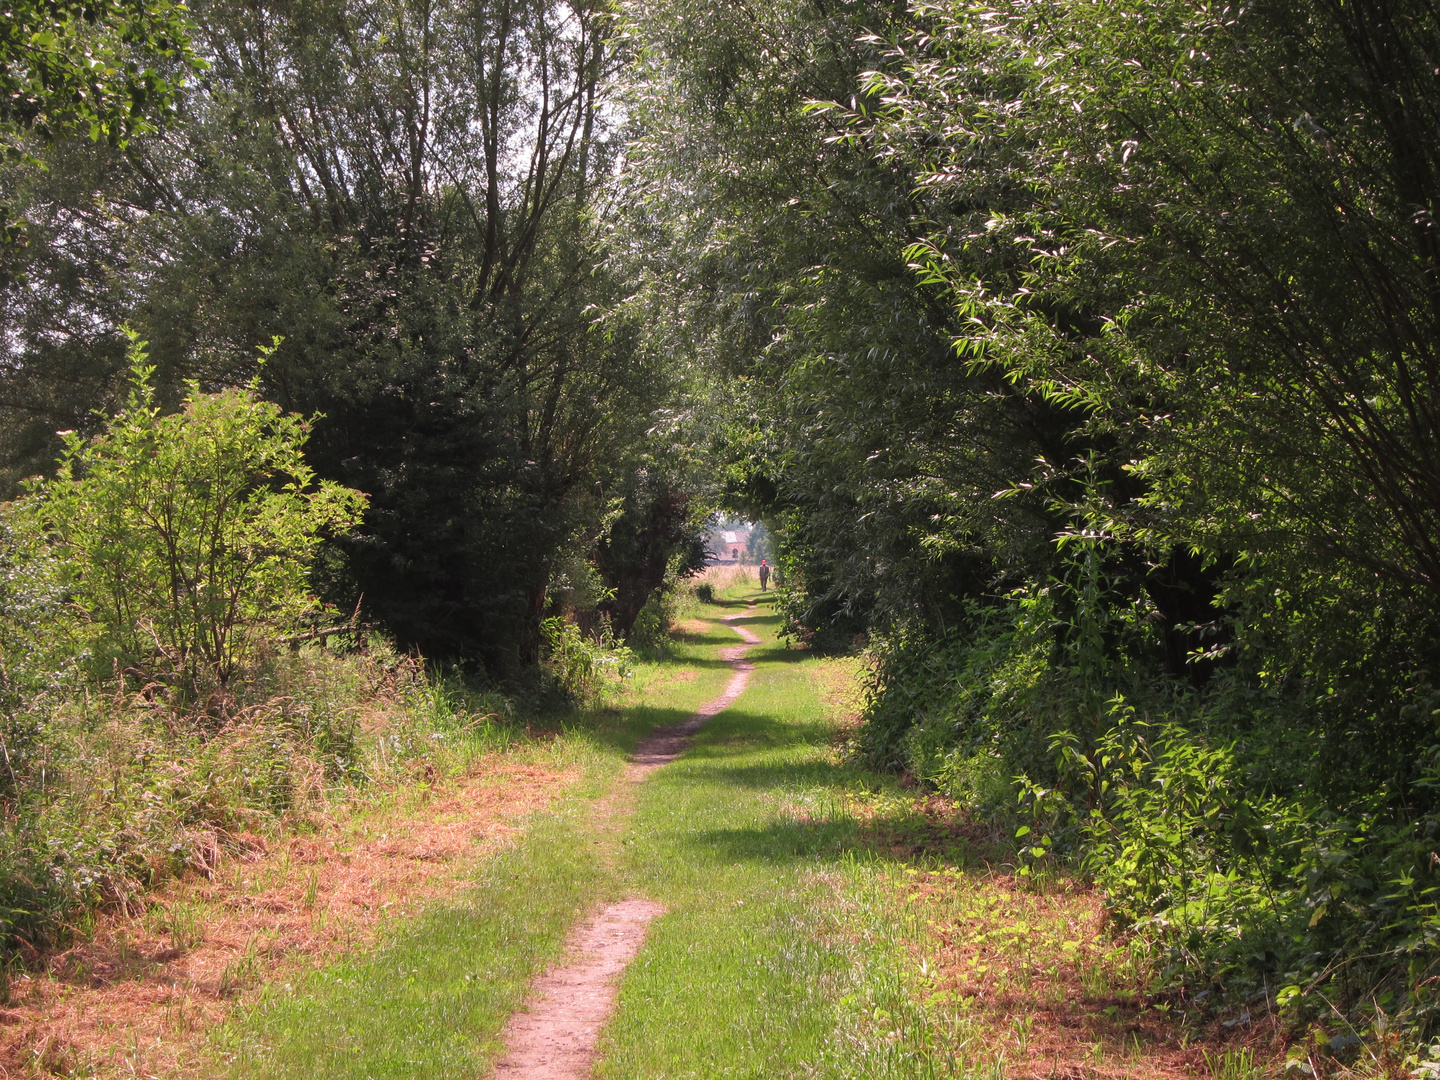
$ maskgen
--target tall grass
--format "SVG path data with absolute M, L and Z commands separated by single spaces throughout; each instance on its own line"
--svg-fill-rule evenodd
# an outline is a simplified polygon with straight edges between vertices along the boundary
M 199 714 L 177 708 L 153 688 L 70 684 L 10 702 L 0 719 L 0 939 L 8 947 L 64 942 L 96 907 L 139 910 L 145 893 L 169 878 L 190 874 L 211 875 L 226 856 L 248 851 L 277 833 L 309 830 L 340 802 L 365 799 L 400 784 L 420 782 L 463 767 L 472 756 L 511 739 L 510 702 L 496 691 L 473 688 L 373 639 L 369 649 L 339 655 L 317 645 L 273 654 L 233 683 L 223 709 Z

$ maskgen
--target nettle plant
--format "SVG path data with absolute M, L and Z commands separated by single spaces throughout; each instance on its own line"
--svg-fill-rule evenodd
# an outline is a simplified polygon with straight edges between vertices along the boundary
M 317 482 L 303 455 L 310 422 L 259 397 L 258 379 L 241 388 L 206 394 L 193 382 L 179 412 L 163 416 L 156 404 L 144 343 L 132 334 L 129 355 L 131 383 L 127 405 L 91 440 L 69 432 L 56 477 L 34 481 L 15 510 L 55 556 L 48 561 L 66 589 L 73 614 L 87 630 L 96 657 L 118 659 L 140 677 L 171 685 L 191 699 L 229 682 L 261 644 L 296 624 L 316 606 L 308 587 L 308 570 L 322 538 L 352 530 L 367 507 L 365 494 L 328 481 Z

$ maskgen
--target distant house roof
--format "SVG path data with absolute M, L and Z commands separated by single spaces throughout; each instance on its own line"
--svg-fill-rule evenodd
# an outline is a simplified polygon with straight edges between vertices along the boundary
M 713 557 L 727 561 L 734 557 L 738 557 L 748 549 L 753 530 L 741 528 L 723 530 L 717 529 L 709 534 L 707 541 L 707 548 Z

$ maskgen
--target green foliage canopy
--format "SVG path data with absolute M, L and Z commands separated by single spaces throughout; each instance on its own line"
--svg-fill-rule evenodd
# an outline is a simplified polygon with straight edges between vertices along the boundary
M 370 494 L 364 527 L 327 550 L 322 584 L 327 597 L 385 623 L 406 645 L 512 677 L 537 658 L 551 575 L 576 544 L 593 544 L 610 497 L 650 450 L 649 432 L 675 384 L 663 353 L 641 346 L 634 323 L 621 315 L 596 324 L 624 293 L 624 282 L 604 266 L 602 223 L 617 212 L 610 183 L 621 145 L 605 83 L 623 54 L 607 4 L 491 0 L 482 4 L 308 1 L 298 5 L 209 4 L 196 11 L 195 45 L 213 64 L 204 82 L 187 92 L 181 121 L 120 151 L 70 138 L 45 149 L 49 172 L 11 167 L 6 177 L 32 226 L 26 269 L 32 287 L 0 295 L 13 334 L 0 343 L 0 440 L 10 476 L 40 472 L 59 451 L 55 429 L 95 430 L 94 406 L 123 401 L 123 349 L 114 328 L 128 321 L 150 341 L 159 401 L 173 404 L 188 378 L 214 388 L 248 383 L 256 344 L 285 337 L 260 374 L 263 393 L 289 410 L 318 416 L 305 454 L 319 475 Z
M 815 626 L 832 623 L 847 641 L 868 621 L 947 620 L 958 612 L 953 598 L 985 587 L 994 552 L 1043 550 L 1055 526 L 1039 498 L 1013 498 L 998 516 L 991 496 L 1031 470 L 1036 456 L 1065 454 L 1066 412 L 1017 390 L 993 372 L 972 372 L 953 361 L 956 315 L 940 289 L 920 288 L 902 253 L 917 234 L 916 174 L 907 162 L 883 161 L 814 101 L 836 101 L 863 111 L 873 104 L 862 90 L 865 72 L 886 59 L 869 32 L 900 33 L 909 15 L 900 6 L 781 3 L 761 8 L 674 1 L 631 4 L 627 34 L 636 55 L 623 90 L 632 129 L 628 155 L 629 212 L 618 221 L 615 260 L 638 285 L 629 301 L 656 347 L 706 372 L 709 390 L 697 411 L 707 417 L 725 493 L 736 511 L 782 523 L 787 577 L 797 590 L 796 616 Z
M 77 125 L 88 130 L 89 137 L 120 144 L 173 115 L 180 85 L 185 74 L 205 67 L 190 45 L 190 19 L 184 4 L 158 0 L 19 0 L 7 4 L 0 30 L 0 122 L 15 128 L 33 129 L 50 138 Z
M 1433 219 L 1440 192 L 1440 165 L 1431 135 L 1440 103 L 1432 75 L 1440 59 L 1440 29 L 1424 4 L 1254 4 L 1239 8 L 1150 0 L 1118 7 L 1074 2 L 918 7 L 926 31 L 894 43 L 891 72 L 874 74 L 867 87 L 882 104 L 849 120 L 887 156 L 916 168 L 933 221 L 908 253 L 929 280 L 944 285 L 969 320 L 959 340 L 963 355 L 1001 366 L 1012 379 L 1085 411 L 1093 433 L 1131 446 L 1124 465 L 1139 482 L 1131 526 L 1212 550 L 1335 562 L 1434 591 L 1440 581 L 1440 478 L 1434 454 L 1440 442 L 1440 370 L 1435 351 L 1440 272 Z

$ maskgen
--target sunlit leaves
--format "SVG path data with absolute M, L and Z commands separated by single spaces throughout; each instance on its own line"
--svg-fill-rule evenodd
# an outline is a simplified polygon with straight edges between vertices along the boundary
M 177 683 L 188 693 L 228 680 L 240 661 L 316 606 L 309 590 L 309 564 L 323 536 L 344 534 L 358 522 L 366 502 L 364 495 L 330 482 L 317 482 L 303 454 L 309 423 L 257 397 L 254 387 L 208 395 L 193 386 L 180 412 L 163 415 L 155 404 L 142 342 L 135 341 L 131 353 L 133 383 L 128 405 L 92 440 L 66 432 L 66 452 L 55 480 L 36 482 L 13 518 L 46 539 L 58 562 L 50 567 L 67 586 L 73 610 L 92 631 L 95 646 L 149 677 Z

